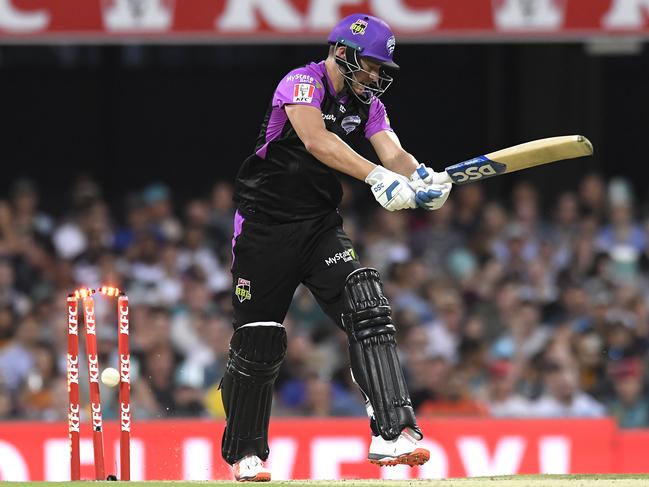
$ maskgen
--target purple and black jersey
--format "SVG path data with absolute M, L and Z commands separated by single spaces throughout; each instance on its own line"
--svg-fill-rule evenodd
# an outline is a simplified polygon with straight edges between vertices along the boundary
M 323 61 L 292 70 L 280 81 L 264 119 L 254 153 L 244 161 L 238 173 L 235 184 L 235 199 L 241 212 L 245 217 L 262 222 L 286 222 L 318 217 L 335 210 L 341 200 L 342 190 L 336 171 L 325 165 L 308 152 L 292 126 L 284 109 L 285 105 L 294 104 L 313 106 L 320 109 L 327 129 L 347 141 L 361 135 L 368 138 L 382 130 L 391 130 L 384 106 L 377 97 L 368 105 L 357 102 L 356 97 L 344 95 L 337 98 Z

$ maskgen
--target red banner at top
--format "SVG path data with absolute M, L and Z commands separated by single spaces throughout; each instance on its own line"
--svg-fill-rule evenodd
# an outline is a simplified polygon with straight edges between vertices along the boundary
M 649 0 L 184 0 L 0 0 L 0 41 L 75 39 L 94 42 L 136 38 L 154 41 L 256 42 L 269 41 L 322 41 L 325 35 L 338 20 L 355 12 L 365 12 L 381 17 L 391 25 L 399 41 L 426 41 L 462 39 L 564 39 L 613 36 L 649 37 Z

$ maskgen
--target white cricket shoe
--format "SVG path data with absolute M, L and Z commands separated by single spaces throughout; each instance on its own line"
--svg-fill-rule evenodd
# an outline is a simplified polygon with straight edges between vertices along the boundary
M 424 448 L 418 447 L 418 441 L 412 433 L 406 428 L 395 440 L 386 440 L 380 436 L 372 436 L 368 457 L 369 462 L 382 466 L 393 466 L 403 464 L 412 466 L 422 465 L 428 461 L 430 457 L 430 452 Z
M 233 471 L 235 480 L 243 482 L 266 482 L 271 480 L 271 474 L 269 470 L 265 468 L 261 459 L 255 455 L 249 455 L 236 462 L 233 466 Z

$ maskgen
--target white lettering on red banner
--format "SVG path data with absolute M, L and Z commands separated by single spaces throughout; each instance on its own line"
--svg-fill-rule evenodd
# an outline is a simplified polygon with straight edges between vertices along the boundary
M 212 462 L 213 454 L 212 447 L 213 443 L 209 439 L 200 437 L 196 438 L 192 437 L 184 440 L 182 449 L 183 461 L 183 478 L 194 480 L 210 480 L 213 475 L 213 467 Z
M 358 463 L 367 457 L 367 446 L 365 441 L 358 437 L 346 438 L 342 437 L 334 438 L 316 438 L 313 442 L 311 448 L 311 478 L 326 479 L 338 479 L 342 478 L 341 471 L 341 464 L 346 463 Z
M 466 436 L 458 439 L 458 449 L 461 455 L 468 476 L 512 475 L 518 472 L 526 445 L 524 438 L 517 436 L 506 436 L 499 440 L 492 454 L 489 453 L 486 443 L 483 438 L 475 436 Z
M 640 29 L 646 26 L 649 16 L 649 0 L 613 0 L 611 7 L 603 19 L 602 26 L 609 29 Z
M 28 460 L 22 455 L 20 451 L 9 442 L 0 440 L 0 480 L 9 481 L 21 481 L 23 482 L 31 480 L 29 475 L 28 464 Z
M 102 3 L 102 16 L 104 24 L 107 30 L 112 31 L 166 31 L 172 26 L 175 0 L 140 0 L 136 2 L 129 0 L 113 0 Z
M 422 467 L 381 469 L 366 463 L 370 434 L 366 418 L 338 418 L 327 420 L 288 418 L 272 419 L 269 441 L 271 451 L 268 464 L 277 480 L 320 478 L 406 479 L 460 477 L 479 474 L 590 473 L 636 472 L 646 470 L 646 455 L 642 447 L 649 442 L 649 431 L 620 431 L 610 419 L 548 420 L 493 420 L 445 418 L 441 420 L 420 419 L 419 423 L 426 436 L 421 445 L 431 451 L 431 460 Z M 231 469 L 219 456 L 223 421 L 211 420 L 134 421 L 132 431 L 131 465 L 134 480 L 192 480 L 231 479 Z M 69 453 L 64 425 L 59 423 L 3 422 L 0 426 L 0 479 L 47 480 L 66 480 L 69 475 Z M 75 406 L 71 414 L 75 430 L 81 429 L 81 454 L 82 476 L 92 476 L 92 429 L 101 418 L 99 406 L 92 407 L 92 422 L 78 423 L 79 406 Z M 106 465 L 119 464 L 118 447 L 122 420 L 132 425 L 126 416 L 102 425 L 106 443 Z M 24 463 L 5 461 L 9 454 L 20 457 Z
M 269 446 L 272 453 L 269 457 L 267 466 L 271 469 L 273 478 L 277 480 L 291 480 L 291 472 L 293 472 L 298 445 L 297 441 L 293 438 L 289 437 L 277 437 L 269 442 Z
M 259 27 L 258 16 L 260 17 L 274 29 L 281 31 L 298 31 L 303 27 L 303 23 L 300 13 L 295 8 L 289 0 L 227 0 L 225 10 L 223 14 L 216 22 L 216 26 L 219 30 L 228 31 L 254 31 Z
M 346 6 L 354 6 L 359 4 L 360 0 L 314 0 L 310 2 L 310 7 L 306 15 L 306 24 L 310 27 L 316 29 L 330 29 L 342 16 L 340 8 Z
M 20 33 L 25 33 L 41 31 L 47 28 L 50 20 L 50 15 L 47 9 L 38 9 L 22 10 L 17 8 L 12 4 L 12 0 L 0 0 L 0 28 L 11 32 Z
M 546 474 L 567 474 L 570 470 L 571 446 L 569 436 L 548 436 L 542 437 L 539 441 L 539 458 L 540 472 Z
M 496 27 L 501 30 L 557 30 L 561 28 L 564 22 L 565 12 L 565 0 L 505 0 L 500 2 L 494 2 L 494 19 Z
M 96 42 L 143 33 L 142 42 L 167 38 L 197 40 L 201 41 L 239 39 L 261 42 L 293 40 L 324 43 L 331 28 L 354 8 L 384 18 L 395 32 L 398 42 L 455 39 L 496 38 L 523 41 L 529 36 L 538 40 L 542 34 L 553 39 L 562 34 L 572 38 L 599 38 L 603 36 L 627 34 L 643 38 L 649 37 L 649 0 L 497 0 L 459 0 L 444 2 L 431 2 L 403 0 L 211 0 L 191 1 L 169 0 L 106 0 L 89 2 L 85 0 L 39 0 L 37 8 L 28 8 L 25 0 L 0 0 L 0 40 L 41 37 L 46 41 L 53 38 L 71 36 L 80 41 Z
M 432 8 L 422 9 L 411 9 L 401 0 L 372 0 L 370 3 L 374 12 L 380 17 L 389 21 L 390 25 L 396 29 L 406 31 L 424 31 L 434 29 L 440 24 L 442 17 L 440 10 Z

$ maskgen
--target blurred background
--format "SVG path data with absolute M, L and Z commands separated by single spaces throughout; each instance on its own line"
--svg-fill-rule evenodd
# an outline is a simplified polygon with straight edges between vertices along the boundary
M 232 182 L 240 163 L 251 152 L 270 97 L 282 76 L 292 68 L 326 57 L 325 33 L 341 17 L 358 10 L 381 16 L 398 32 L 395 59 L 402 67 L 383 99 L 395 130 L 407 150 L 435 169 L 487 152 L 537 138 L 578 133 L 588 136 L 596 149 L 593 157 L 554 164 L 454 189 L 442 210 L 387 212 L 377 206 L 364 183 L 344 178 L 345 197 L 340 211 L 363 264 L 381 271 L 397 324 L 400 353 L 418 417 L 613 417 L 620 429 L 649 427 L 647 352 L 649 342 L 649 196 L 643 170 L 649 160 L 641 146 L 649 134 L 649 10 L 642 1 L 597 0 L 391 1 L 246 0 L 232 1 L 113 0 L 76 2 L 0 0 L 0 314 L 0 420 L 66 421 L 66 293 L 81 286 L 115 285 L 127 290 L 131 305 L 134 421 L 172 417 L 224 418 L 219 388 L 231 332 L 230 253 L 233 213 Z M 299 287 L 285 323 L 289 334 L 289 353 L 276 386 L 274 415 L 296 417 L 365 416 L 362 402 L 349 374 L 345 335 L 328 321 L 306 289 Z M 98 301 L 100 364 L 117 366 L 116 319 L 112 303 Z M 116 418 L 116 398 L 106 392 L 104 416 Z M 366 142 L 359 140 L 356 149 L 376 161 Z

